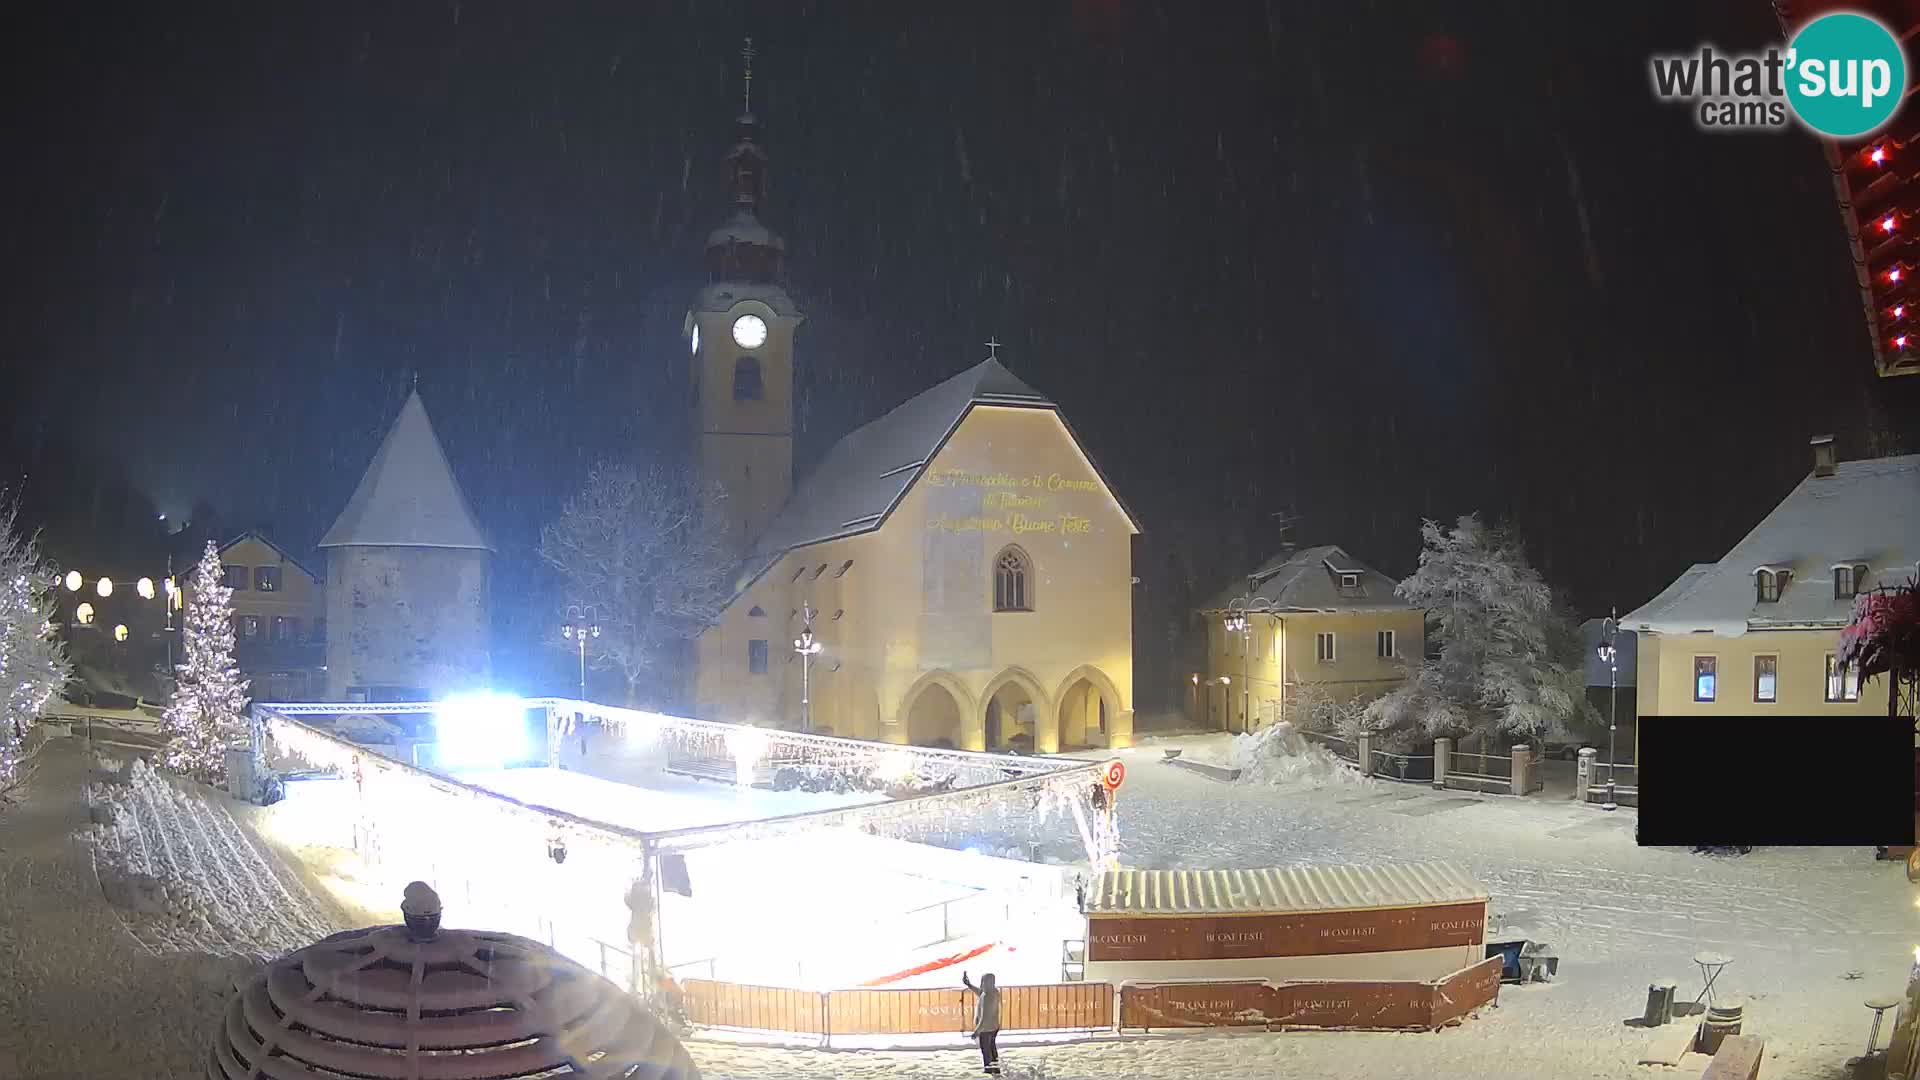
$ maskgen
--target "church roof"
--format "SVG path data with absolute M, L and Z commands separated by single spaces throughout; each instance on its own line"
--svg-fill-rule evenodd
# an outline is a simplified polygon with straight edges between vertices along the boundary
M 411 393 L 343 512 L 319 542 L 319 548 L 351 546 L 393 546 L 493 550 L 478 524 L 458 484 L 417 392 Z
M 930 388 L 842 438 L 795 491 L 782 510 L 752 546 L 743 584 L 759 576 L 790 549 L 871 531 L 878 528 L 976 404 L 1055 409 L 1055 404 L 1012 374 L 998 361 L 990 358 Z

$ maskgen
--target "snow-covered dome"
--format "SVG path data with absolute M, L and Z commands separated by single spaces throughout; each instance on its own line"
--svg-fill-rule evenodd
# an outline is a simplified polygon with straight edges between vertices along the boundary
M 626 1080 L 698 1080 L 699 1074 L 679 1040 L 621 988 L 535 941 L 503 933 L 438 929 L 439 898 L 415 882 L 403 907 L 408 926 L 385 926 L 336 934 L 273 962 L 230 1000 L 208 1064 L 208 1080 L 323 1078 L 343 1076 L 451 1080 L 532 1078 L 563 1075 Z
M 710 232 L 706 243 L 709 248 L 732 243 L 744 243 L 784 250 L 784 242 L 758 221 L 750 211 L 742 209 L 738 211 L 724 224 Z

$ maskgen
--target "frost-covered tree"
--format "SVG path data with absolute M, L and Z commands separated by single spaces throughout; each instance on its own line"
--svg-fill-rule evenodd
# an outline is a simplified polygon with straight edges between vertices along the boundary
M 701 511 L 721 494 L 706 491 L 684 470 L 605 463 L 595 467 L 582 490 L 565 504 L 561 517 L 543 530 L 539 555 L 562 576 L 562 610 L 571 605 L 591 607 L 601 635 L 589 642 L 588 657 L 595 670 L 614 670 L 623 678 L 627 704 L 636 704 L 650 674 L 672 663 L 688 641 L 702 631 L 729 597 L 737 564 L 724 531 Z
M 177 667 L 176 687 L 163 719 L 168 738 L 163 758 L 166 768 L 213 784 L 225 777 L 225 752 L 230 735 L 245 724 L 247 682 L 242 679 L 233 658 L 235 639 L 231 607 L 232 590 L 225 586 L 217 546 L 210 540 L 193 572 L 183 626 L 183 660 Z
M 56 580 L 53 569 L 40 558 L 35 539 L 19 530 L 13 503 L 0 503 L 0 797 L 18 784 L 26 774 L 25 752 L 27 732 L 70 678 L 71 670 L 62 644 L 57 638 L 51 621 L 55 610 Z
M 1519 538 L 1508 529 L 1489 527 L 1470 514 L 1449 529 L 1431 520 L 1422 525 L 1423 548 L 1417 572 L 1399 584 L 1395 592 L 1410 604 L 1425 610 L 1438 650 L 1415 669 L 1406 685 L 1373 702 L 1367 710 L 1368 721 L 1386 729 L 1417 727 L 1431 735 L 1475 734 L 1535 738 L 1564 732 L 1570 721 L 1587 713 L 1578 627 L 1528 561 Z

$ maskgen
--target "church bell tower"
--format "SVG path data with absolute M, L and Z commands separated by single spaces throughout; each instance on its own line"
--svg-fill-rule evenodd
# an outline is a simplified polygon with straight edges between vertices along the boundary
M 758 219 L 767 195 L 767 155 L 759 143 L 757 124 L 751 109 L 752 45 L 749 38 L 743 51 L 743 110 L 735 124 L 735 140 L 725 159 L 731 216 L 707 236 L 706 253 L 708 280 L 686 317 L 683 333 L 690 354 L 696 473 L 704 486 L 721 488 L 726 497 L 707 512 L 725 524 L 731 545 L 745 551 L 781 508 L 792 488 L 793 382 L 793 340 L 803 315 L 784 289 L 784 242 Z

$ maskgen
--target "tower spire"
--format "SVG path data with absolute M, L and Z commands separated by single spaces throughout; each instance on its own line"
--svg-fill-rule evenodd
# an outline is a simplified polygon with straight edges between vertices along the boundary
M 743 113 L 750 115 L 752 110 L 751 103 L 752 63 L 756 53 L 750 36 L 745 38 L 741 54 L 743 61 Z

